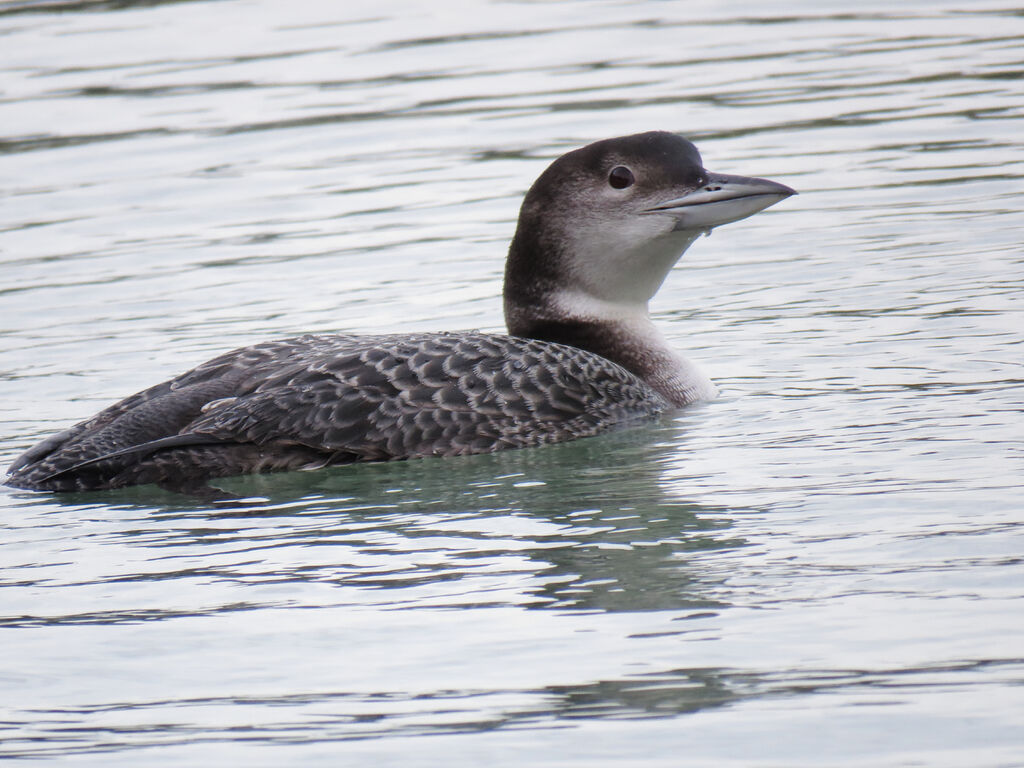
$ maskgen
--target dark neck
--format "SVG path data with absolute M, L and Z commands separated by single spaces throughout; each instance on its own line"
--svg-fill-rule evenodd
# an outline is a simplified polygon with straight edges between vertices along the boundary
M 568 345 L 594 353 L 621 366 L 641 379 L 673 404 L 679 406 L 715 396 L 716 390 L 709 380 L 691 363 L 670 348 L 649 320 L 645 302 L 630 306 L 614 304 L 582 295 L 574 295 L 567 287 L 576 283 L 570 264 L 559 252 L 560 240 L 548 237 L 542 227 L 524 226 L 522 219 L 513 239 L 506 266 L 504 293 L 505 319 L 511 335 Z
M 563 319 L 523 318 L 509 324 L 509 331 L 512 335 L 567 345 L 595 353 L 622 366 L 641 378 L 650 373 L 647 344 L 640 343 L 635 334 L 612 322 L 573 318 Z
M 712 399 L 717 393 L 715 386 L 693 364 L 670 349 L 647 318 L 637 323 L 575 319 L 545 319 L 524 317 L 525 313 L 510 312 L 509 330 L 512 335 L 568 345 L 594 353 L 625 368 L 642 380 L 675 406 L 681 407 L 699 400 Z

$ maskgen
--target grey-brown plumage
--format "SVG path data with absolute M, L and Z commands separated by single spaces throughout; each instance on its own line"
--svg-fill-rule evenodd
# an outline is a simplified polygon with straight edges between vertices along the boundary
M 259 471 L 312 468 L 334 463 L 477 453 L 545 444 L 596 434 L 610 424 L 652 416 L 667 408 L 669 404 L 634 375 L 597 355 L 566 346 L 499 335 L 443 333 L 408 336 L 313 335 L 262 344 L 229 353 L 111 407 L 28 452 L 12 466 L 11 485 L 54 490 L 82 490 L 151 483 L 180 488 L 200 479 Z
M 231 351 L 167 382 L 138 393 L 30 449 L 11 465 L 7 485 L 42 490 L 90 490 L 153 482 L 180 491 L 200 488 L 211 478 L 245 473 L 316 468 L 330 464 L 490 452 L 586 437 L 714 394 L 714 387 L 692 365 L 669 349 L 650 323 L 646 304 L 681 253 L 703 230 L 747 216 L 793 193 L 789 188 L 764 180 L 708 174 L 692 144 L 678 136 L 657 132 L 598 142 L 557 159 L 526 195 L 508 261 L 505 290 L 506 316 L 511 336 L 471 332 L 380 336 L 308 335 Z

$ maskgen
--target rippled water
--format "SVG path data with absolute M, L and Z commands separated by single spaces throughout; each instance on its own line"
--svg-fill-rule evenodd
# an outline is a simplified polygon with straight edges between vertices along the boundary
M 236 345 L 304 330 L 499 329 L 501 265 L 521 194 L 552 156 L 594 139 L 660 127 L 694 138 L 711 170 L 778 178 L 802 195 L 694 245 L 655 301 L 659 324 L 723 386 L 720 400 L 629 432 L 532 451 L 233 480 L 224 484 L 254 500 L 216 508 L 149 488 L 68 497 L 0 489 L 0 757 L 70 757 L 82 764 L 666 765 L 1024 765 L 1023 375 L 1024 15 L 1011 2 L 933 3 L 574 2 L 459 4 L 288 2 L 0 2 L 0 460 L 123 396 Z

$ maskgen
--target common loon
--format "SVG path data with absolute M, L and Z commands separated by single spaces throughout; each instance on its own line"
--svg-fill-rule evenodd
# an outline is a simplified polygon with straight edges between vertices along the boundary
M 708 173 L 694 144 L 679 136 L 658 131 L 598 141 L 560 156 L 541 175 L 526 194 L 506 262 L 503 306 L 509 335 L 468 332 L 369 336 L 317 334 L 259 344 L 223 354 L 177 377 L 136 394 L 33 447 L 13 462 L 5 483 L 20 488 L 59 491 L 106 489 L 151 482 L 178 491 L 201 489 L 212 478 L 248 473 L 317 468 L 330 464 L 483 453 L 581 438 L 716 395 L 715 385 L 692 364 L 671 349 L 649 319 L 647 304 L 690 243 L 714 227 L 742 219 L 796 193 L 772 180 Z

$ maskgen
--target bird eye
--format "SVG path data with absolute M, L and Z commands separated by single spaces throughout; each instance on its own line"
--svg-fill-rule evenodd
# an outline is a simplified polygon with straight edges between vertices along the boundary
M 635 181 L 633 173 L 627 167 L 621 166 L 617 166 L 610 171 L 608 179 L 610 186 L 616 189 L 623 189 L 632 185 Z

